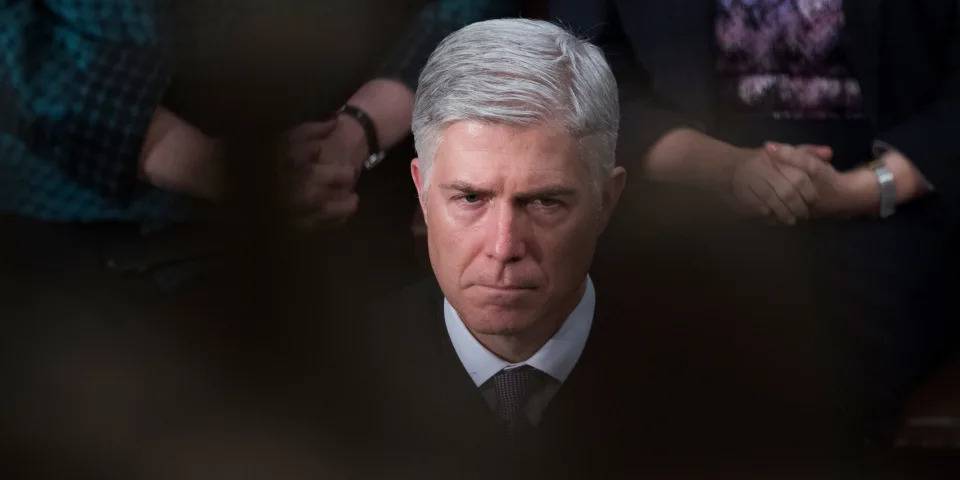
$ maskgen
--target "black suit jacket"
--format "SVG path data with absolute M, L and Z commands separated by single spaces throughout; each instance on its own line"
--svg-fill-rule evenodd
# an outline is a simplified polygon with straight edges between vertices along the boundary
M 842 41 L 864 94 L 864 107 L 875 137 L 905 153 L 937 188 L 938 193 L 955 201 L 960 199 L 960 113 L 960 4 L 953 0 L 844 0 L 846 23 Z M 573 31 L 593 37 L 605 50 L 620 84 L 622 103 L 622 131 L 619 158 L 626 162 L 642 157 L 651 146 L 668 131 L 683 125 L 697 126 L 709 134 L 715 126 L 716 108 L 715 99 L 714 0 L 682 0 L 670 1 L 618 0 L 587 2 L 576 0 L 549 0 L 549 18 L 569 26 Z
M 363 324 L 364 344 L 350 363 L 366 372 L 355 376 L 348 403 L 341 411 L 349 421 L 361 471 L 369 475 L 457 478 L 467 477 L 582 478 L 605 474 L 694 474 L 736 472 L 761 478 L 775 472 L 805 468 L 820 475 L 841 472 L 842 464 L 830 462 L 850 453 L 851 439 L 838 407 L 839 401 L 818 362 L 822 359 L 814 330 L 801 323 L 770 324 L 770 319 L 749 318 L 722 307 L 724 292 L 710 298 L 690 281 L 683 292 L 650 291 L 645 284 L 614 275 L 593 277 L 597 290 L 597 309 L 587 345 L 576 367 L 547 407 L 534 439 L 514 446 L 497 430 L 494 417 L 458 358 L 444 325 L 441 291 L 431 277 L 377 304 Z

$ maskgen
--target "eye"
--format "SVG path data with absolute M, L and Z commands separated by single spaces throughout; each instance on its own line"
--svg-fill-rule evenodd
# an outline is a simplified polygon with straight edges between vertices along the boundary
M 560 201 L 556 199 L 552 198 L 537 198 L 531 202 L 536 206 L 546 208 L 551 208 L 558 207 L 562 205 Z
M 452 198 L 452 202 L 453 201 L 460 205 L 464 207 L 473 207 L 477 206 L 483 202 L 484 198 L 483 194 L 477 193 L 463 193 L 457 195 Z

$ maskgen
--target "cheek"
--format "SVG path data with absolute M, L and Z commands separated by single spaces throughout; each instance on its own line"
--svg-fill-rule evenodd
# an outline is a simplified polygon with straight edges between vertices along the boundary
M 439 209 L 434 211 L 429 210 L 425 216 L 428 228 L 428 244 L 432 263 L 436 274 L 448 277 L 454 276 L 459 277 L 483 250 L 483 242 L 482 232 L 478 225 L 465 224 L 456 216 Z
M 590 222 L 580 221 L 570 223 L 559 228 L 545 229 L 537 232 L 537 243 L 538 261 L 544 270 L 550 273 L 555 277 L 559 275 L 580 274 L 584 268 L 588 268 L 593 256 L 596 239 L 596 230 Z

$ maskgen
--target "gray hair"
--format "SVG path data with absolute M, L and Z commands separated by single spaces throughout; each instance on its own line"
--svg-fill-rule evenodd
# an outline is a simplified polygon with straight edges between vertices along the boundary
M 524 19 L 502 19 L 473 23 L 446 37 L 432 54 L 420 75 L 413 115 L 412 128 L 419 157 L 424 187 L 428 184 L 430 168 L 444 128 L 461 120 L 520 126 L 529 126 L 545 122 L 556 122 L 579 140 L 584 158 L 595 163 L 597 175 L 610 173 L 614 166 L 619 117 L 618 91 L 615 79 L 600 49 L 588 42 L 549 22 Z

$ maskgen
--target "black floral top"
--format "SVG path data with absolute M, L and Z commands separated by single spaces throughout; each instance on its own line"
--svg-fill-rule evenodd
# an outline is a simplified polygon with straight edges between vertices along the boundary
M 845 22 L 842 0 L 718 0 L 715 30 L 718 53 L 717 72 L 720 79 L 721 102 L 735 112 L 761 117 L 783 119 L 862 119 L 862 102 L 860 86 L 849 70 L 844 51 L 840 46 L 840 35 Z

